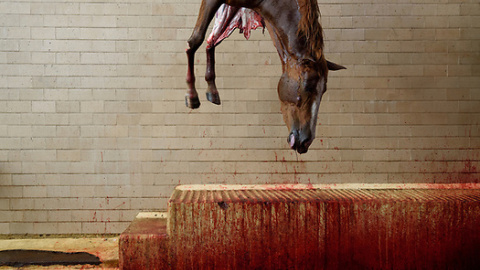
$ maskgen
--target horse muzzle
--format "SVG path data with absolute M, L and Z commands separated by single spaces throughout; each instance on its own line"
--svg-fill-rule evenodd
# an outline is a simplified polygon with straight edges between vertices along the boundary
M 309 136 L 301 136 L 298 131 L 292 131 L 287 139 L 287 141 L 289 144 L 290 148 L 296 151 L 300 154 L 306 153 L 307 152 L 309 147 L 312 143 L 313 142 L 313 138 Z

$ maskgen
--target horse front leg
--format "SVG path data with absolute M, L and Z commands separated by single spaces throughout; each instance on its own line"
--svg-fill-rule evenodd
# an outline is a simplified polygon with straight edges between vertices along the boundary
M 216 75 L 215 74 L 215 45 L 211 45 L 213 46 L 207 46 L 206 52 L 207 56 L 207 64 L 206 68 L 205 81 L 206 79 L 208 85 L 206 94 L 207 100 L 217 105 L 220 105 L 221 103 L 218 91 L 215 82 Z
M 200 106 L 200 102 L 198 96 L 195 86 L 194 63 L 194 57 L 195 53 L 202 43 L 203 43 L 208 26 L 212 20 L 214 16 L 216 11 L 222 3 L 222 0 L 202 0 L 201 6 L 195 27 L 191 36 L 188 41 L 188 46 L 190 47 L 186 50 L 188 61 L 188 65 L 187 76 L 186 80 L 188 87 L 187 93 L 185 98 L 186 106 L 192 109 L 196 109 Z
M 195 50 L 187 49 L 188 65 L 187 76 L 186 80 L 188 87 L 188 89 L 185 98 L 185 102 L 187 107 L 192 109 L 196 109 L 200 106 L 200 102 L 198 96 L 195 86 L 194 64 L 194 58 Z

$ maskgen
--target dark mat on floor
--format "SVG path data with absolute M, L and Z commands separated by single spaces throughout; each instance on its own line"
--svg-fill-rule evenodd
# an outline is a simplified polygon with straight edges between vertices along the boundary
M 84 252 L 78 252 L 72 253 L 52 251 L 36 250 L 4 250 L 0 252 L 0 266 L 9 266 L 18 267 L 30 265 L 40 265 L 44 266 L 53 265 L 77 265 L 82 264 L 99 265 L 101 262 L 97 256 Z

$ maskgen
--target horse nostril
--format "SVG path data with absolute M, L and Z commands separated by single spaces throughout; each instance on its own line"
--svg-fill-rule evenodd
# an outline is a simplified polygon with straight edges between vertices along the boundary
M 312 144 L 313 140 L 313 139 L 309 137 L 305 139 L 304 139 L 301 144 L 304 148 L 307 148 Z

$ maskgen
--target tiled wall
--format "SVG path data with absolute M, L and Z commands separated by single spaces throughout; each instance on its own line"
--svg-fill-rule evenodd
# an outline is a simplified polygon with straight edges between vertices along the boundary
M 217 107 L 204 99 L 205 45 L 200 48 L 196 60 L 197 85 L 203 105 L 193 112 L 185 107 L 186 43 L 195 23 L 200 0 L 129 0 L 107 1 L 85 0 L 1 0 L 0 5 L 0 234 L 117 233 L 122 231 L 140 210 L 164 210 L 174 186 L 180 184 L 222 183 L 233 184 L 274 183 L 307 183 L 478 182 L 480 174 L 480 5 L 477 0 L 319 0 L 326 41 L 325 55 L 331 60 L 344 65 L 349 69 L 330 74 L 329 87 L 321 105 L 316 139 L 307 154 L 297 156 L 287 145 L 287 130 L 280 115 L 276 87 L 281 71 L 280 61 L 267 32 L 255 31 L 248 42 L 236 32 L 217 48 L 217 84 L 223 104 Z

